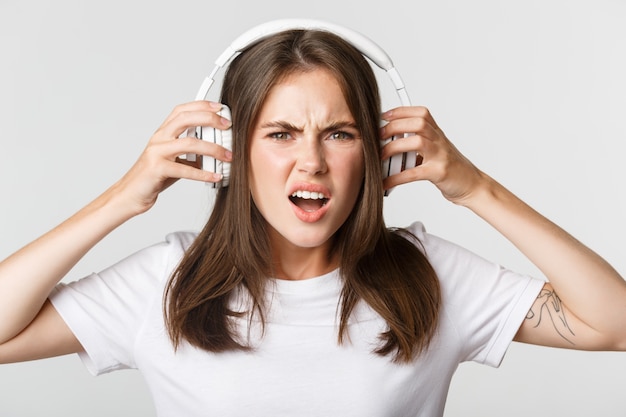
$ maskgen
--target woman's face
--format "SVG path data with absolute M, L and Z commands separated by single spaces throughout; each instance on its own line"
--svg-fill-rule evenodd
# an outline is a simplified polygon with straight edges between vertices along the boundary
M 319 69 L 310 72 L 293 74 L 272 88 L 262 107 L 258 120 L 253 130 L 250 145 L 250 178 L 252 197 L 257 207 L 269 225 L 270 239 L 274 251 L 294 247 L 327 249 L 331 238 L 344 222 L 353 208 L 364 178 L 364 160 L 361 136 L 335 77 L 325 70 Z

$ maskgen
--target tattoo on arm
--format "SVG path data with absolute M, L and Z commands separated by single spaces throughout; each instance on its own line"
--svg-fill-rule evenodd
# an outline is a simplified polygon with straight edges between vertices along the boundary
M 544 288 L 538 296 L 535 302 L 527 314 L 526 319 L 536 321 L 534 327 L 536 328 L 541 324 L 544 319 L 549 320 L 559 336 L 573 346 L 575 343 L 567 337 L 575 336 L 567 321 L 561 301 L 557 294 L 552 290 Z

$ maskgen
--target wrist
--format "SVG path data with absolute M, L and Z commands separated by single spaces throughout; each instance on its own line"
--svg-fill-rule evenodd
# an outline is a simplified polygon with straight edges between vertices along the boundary
M 81 211 L 88 215 L 90 214 L 100 219 L 100 223 L 104 226 L 113 229 L 126 221 L 145 211 L 138 208 L 126 199 L 120 189 L 119 184 L 116 183 L 82 209 Z
M 496 181 L 493 178 L 481 171 L 478 171 L 474 184 L 470 192 L 453 202 L 460 206 L 465 207 L 475 212 L 485 205 L 492 204 L 502 193 L 503 187 Z

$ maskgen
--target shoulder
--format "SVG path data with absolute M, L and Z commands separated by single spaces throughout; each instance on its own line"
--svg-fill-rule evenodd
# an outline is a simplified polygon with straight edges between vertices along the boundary
M 131 255 L 130 258 L 148 258 L 157 257 L 163 260 L 176 260 L 182 257 L 195 240 L 197 236 L 197 232 L 185 231 L 175 231 L 167 234 L 163 240 L 146 247 Z
M 186 252 L 193 243 L 197 237 L 197 233 L 190 231 L 175 231 L 167 234 L 163 241 L 156 243 L 141 250 L 130 256 L 128 260 L 133 260 L 137 264 L 147 267 L 157 267 L 168 275 L 177 267 Z
M 436 235 L 429 233 L 422 222 L 417 221 L 404 228 L 408 231 L 417 239 L 416 246 L 422 250 L 435 269 L 446 268 L 453 268 L 458 265 L 459 260 L 470 259 L 478 261 L 484 261 L 483 259 L 465 248 L 457 244 Z
M 528 275 L 515 272 L 483 257 L 457 244 L 427 232 L 422 222 L 415 222 L 406 228 L 419 240 L 419 244 L 436 273 L 439 279 L 443 302 L 442 313 L 448 323 L 464 342 L 464 360 L 472 360 L 497 366 L 544 283 L 542 280 L 535 279 Z
M 523 286 L 531 277 L 524 274 L 518 274 L 460 245 L 428 232 L 422 222 L 415 222 L 406 228 L 419 240 L 418 246 L 425 254 L 438 276 L 444 291 L 458 292 L 462 288 L 469 292 L 481 292 L 488 291 L 496 286 L 502 288 L 509 286 L 515 287 L 519 285 Z
M 166 235 L 164 239 L 159 242 L 144 247 L 125 257 L 95 274 L 90 275 L 71 284 L 76 288 L 94 285 L 104 285 L 111 288 L 117 287 L 128 288 L 135 288 L 136 292 L 141 293 L 162 285 L 170 276 L 179 264 L 185 253 L 198 234 L 192 232 L 174 232 Z
M 167 234 L 163 240 L 138 250 L 106 268 L 75 281 L 60 284 L 52 291 L 50 299 L 56 307 L 63 307 L 62 303 L 79 304 L 84 307 L 91 304 L 100 304 L 110 310 L 115 310 L 111 307 L 116 303 L 127 309 L 131 306 L 138 306 L 139 310 L 143 304 L 150 301 L 152 297 L 159 294 L 184 255 L 186 251 L 196 238 L 197 234 L 192 232 L 176 232 Z
M 178 231 L 167 234 L 165 237 L 165 241 L 164 242 L 169 251 L 178 252 L 184 253 L 195 240 L 198 234 L 197 232 L 187 231 Z

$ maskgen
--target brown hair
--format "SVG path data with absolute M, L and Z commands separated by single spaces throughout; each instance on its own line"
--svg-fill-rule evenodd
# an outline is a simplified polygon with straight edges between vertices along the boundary
M 362 300 L 371 306 L 388 324 L 388 330 L 380 335 L 381 342 L 375 352 L 381 355 L 393 354 L 394 361 L 407 362 L 427 346 L 435 331 L 440 303 L 439 281 L 428 260 L 418 247 L 419 241 L 407 231 L 400 229 L 386 229 L 383 217 L 383 197 L 379 134 L 380 99 L 374 72 L 365 58 L 351 45 L 336 35 L 322 31 L 289 30 L 265 39 L 249 47 L 232 61 L 224 78 L 221 101 L 231 108 L 233 124 L 233 160 L 231 166 L 230 187 L 219 189 L 213 210 L 206 225 L 187 252 L 167 286 L 164 305 L 167 329 L 176 348 L 183 339 L 207 351 L 218 352 L 235 349 L 250 349 L 246 340 L 236 329 L 232 319 L 247 314 L 250 318 L 256 313 L 264 324 L 265 301 L 264 288 L 271 271 L 271 249 L 266 231 L 266 223 L 252 200 L 249 181 L 249 137 L 265 99 L 272 87 L 291 74 L 323 68 L 333 74 L 341 86 L 345 99 L 361 132 L 365 164 L 365 177 L 357 200 L 352 212 L 333 238 L 331 253 L 338 256 L 343 286 L 339 307 L 340 316 L 338 343 L 343 343 L 347 336 L 348 319 L 357 303 Z M 229 306 L 234 294 L 243 288 L 251 299 L 250 312 L 233 311 Z

